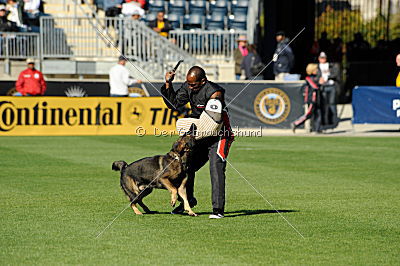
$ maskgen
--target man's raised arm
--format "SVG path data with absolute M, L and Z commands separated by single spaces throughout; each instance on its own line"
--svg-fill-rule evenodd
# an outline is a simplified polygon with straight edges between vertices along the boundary
M 167 72 L 165 76 L 165 83 L 161 88 L 161 92 L 163 96 L 163 99 L 168 108 L 173 109 L 179 108 L 187 103 L 188 103 L 189 99 L 188 94 L 184 87 L 184 85 L 181 86 L 179 90 L 175 92 L 172 84 L 175 74 L 174 72 Z

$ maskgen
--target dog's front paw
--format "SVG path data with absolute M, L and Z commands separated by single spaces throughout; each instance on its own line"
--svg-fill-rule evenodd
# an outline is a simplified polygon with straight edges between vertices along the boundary
M 171 195 L 171 199 L 170 203 L 173 208 L 176 204 L 178 197 L 177 195 Z
M 170 205 L 173 207 L 175 207 L 176 203 L 177 200 L 175 199 L 171 199 Z

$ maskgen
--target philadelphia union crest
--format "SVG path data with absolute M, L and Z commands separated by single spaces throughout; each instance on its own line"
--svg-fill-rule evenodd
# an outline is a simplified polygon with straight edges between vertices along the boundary
M 254 103 L 254 109 L 255 113 L 260 120 L 265 123 L 273 125 L 278 124 L 284 121 L 288 116 L 290 112 L 290 100 L 287 94 L 283 91 L 277 88 L 268 88 L 261 91 L 256 97 Z

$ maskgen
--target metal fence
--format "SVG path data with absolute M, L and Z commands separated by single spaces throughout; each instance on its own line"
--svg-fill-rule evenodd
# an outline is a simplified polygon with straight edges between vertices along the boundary
M 236 40 L 240 34 L 241 35 L 246 34 L 246 31 L 235 31 L 217 30 L 213 31 L 209 30 L 193 30 L 195 31 L 187 30 L 174 30 L 169 33 L 169 40 L 177 45 L 181 49 L 185 50 L 190 54 L 194 56 L 199 57 L 203 56 L 209 59 L 212 55 L 212 60 L 223 60 L 228 61 L 232 60 L 233 56 L 233 52 L 236 47 Z
M 166 71 L 171 69 L 176 62 L 181 59 L 185 60 L 181 67 L 181 73 L 185 73 L 191 65 L 201 65 L 210 67 L 175 45 L 169 40 L 161 36 L 149 28 L 141 21 L 133 20 L 129 18 L 105 18 L 101 19 L 84 17 L 72 18 L 61 18 L 41 17 L 42 58 L 70 58 L 75 59 L 80 58 L 103 59 L 114 59 L 122 53 L 137 66 L 141 68 L 155 78 L 163 78 Z M 213 74 L 216 78 L 218 74 L 215 66 L 211 65 L 213 69 Z M 176 79 L 185 79 L 182 74 Z
M 25 59 L 28 57 L 35 58 L 39 58 L 40 54 L 40 39 L 38 33 L 30 33 L 8 32 L 0 32 L 0 58 L 5 59 Z

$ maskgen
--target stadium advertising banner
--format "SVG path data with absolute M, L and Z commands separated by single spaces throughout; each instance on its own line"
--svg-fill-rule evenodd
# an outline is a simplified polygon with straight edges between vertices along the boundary
M 162 135 L 175 134 L 175 123 L 179 116 L 179 112 L 167 109 L 161 97 L 126 98 L 106 97 L 84 97 L 80 98 L 52 97 L 0 97 L 0 135 L 12 135 L 16 136 L 33 135 Z
M 356 124 L 368 123 L 375 124 L 400 124 L 400 88 L 394 87 L 360 86 L 354 88 L 352 101 L 353 111 L 353 123 Z
M 267 128 L 286 129 L 290 128 L 290 124 L 304 113 L 303 104 L 303 98 L 301 90 L 304 82 L 282 82 L 255 81 L 251 82 L 223 82 L 217 83 L 225 89 L 225 100 L 228 106 L 232 127 L 245 128 Z M 147 100 L 135 98 L 121 98 L 121 115 L 134 119 L 132 115 L 124 112 L 133 112 L 133 110 L 127 110 L 127 103 L 139 103 L 146 112 L 146 118 L 151 121 L 136 121 L 136 125 L 144 124 L 146 129 L 150 126 L 160 126 L 160 129 L 173 130 L 178 113 L 167 109 L 160 96 L 159 91 L 163 82 L 143 83 L 144 86 L 134 85 L 130 88 L 136 96 L 150 95 L 152 100 Z M 42 102 L 45 98 L 48 105 L 57 99 L 65 105 L 72 101 L 77 101 L 86 104 L 94 102 L 98 104 L 98 102 L 107 103 L 115 101 L 115 98 L 100 97 L 108 95 L 109 87 L 107 82 L 56 82 L 50 81 L 45 96 L 90 96 L 85 98 L 75 97 L 56 97 L 34 98 Z M 95 134 L 113 134 L 128 135 L 133 134 L 132 129 L 122 130 L 116 129 L 127 124 L 119 125 L 102 126 L 98 124 L 92 124 L 86 127 L 79 125 L 68 126 L 64 124 L 58 130 L 53 124 L 50 131 L 42 132 L 37 134 L 51 134 L 74 134 L 88 135 Z M 175 91 L 179 88 L 182 83 L 174 82 Z M 36 134 L 36 126 L 32 126 L 30 132 Z M 167 122 L 159 124 L 159 119 L 166 119 Z M 12 134 L 11 132 L 6 133 L 0 129 L 0 134 Z M 16 98 L 9 98 L 15 104 Z M 64 133 L 64 129 L 73 130 Z M 1 81 L 0 85 L 7 85 Z M 39 103 L 37 108 L 41 108 Z M 83 133 L 79 132 L 82 128 Z

